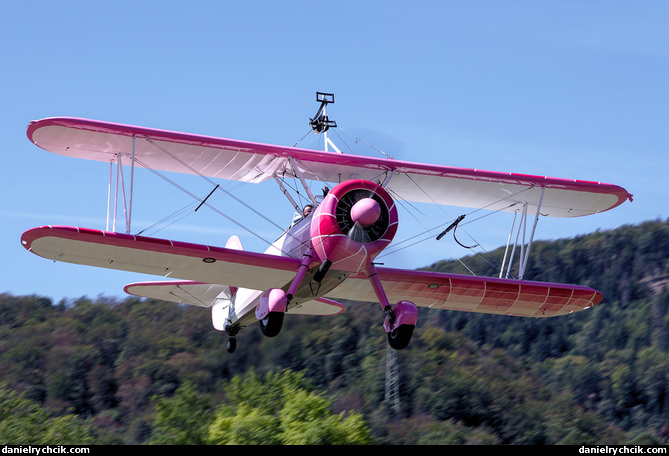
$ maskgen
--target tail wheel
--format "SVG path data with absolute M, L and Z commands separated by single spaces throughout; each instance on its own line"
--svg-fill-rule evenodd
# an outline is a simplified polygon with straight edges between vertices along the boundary
M 390 347 L 396 350 L 400 350 L 406 348 L 411 340 L 415 325 L 400 325 L 395 329 L 387 333 L 388 343 Z
M 284 312 L 269 312 L 265 318 L 259 320 L 260 327 L 262 332 L 264 336 L 269 337 L 273 337 L 279 334 L 280 330 L 281 330 L 284 317 Z
M 226 348 L 229 353 L 234 353 L 234 352 L 236 349 L 237 345 L 236 338 L 234 337 L 230 337 L 227 342 L 226 344 Z

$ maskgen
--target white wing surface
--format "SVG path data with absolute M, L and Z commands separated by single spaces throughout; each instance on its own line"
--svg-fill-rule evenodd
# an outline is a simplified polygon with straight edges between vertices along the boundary
M 272 145 L 182 133 L 76 118 L 48 118 L 30 123 L 27 134 L 32 142 L 45 150 L 67 156 L 106 162 L 114 161 L 119 155 L 127 165 L 134 156 L 136 166 L 165 171 L 201 175 L 209 177 L 256 183 L 278 176 L 295 176 L 295 165 L 306 179 L 335 183 L 350 179 L 361 179 L 382 182 L 389 178 L 386 188 L 397 198 L 410 201 L 515 212 L 524 203 L 529 211 L 534 211 L 540 202 L 542 215 L 554 217 L 577 217 L 609 210 L 632 198 L 624 188 L 612 184 L 432 165 Z

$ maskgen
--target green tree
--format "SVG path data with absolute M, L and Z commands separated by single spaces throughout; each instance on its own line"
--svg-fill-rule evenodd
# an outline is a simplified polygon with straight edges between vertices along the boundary
M 57 417 L 52 417 L 42 408 L 34 402 L 0 385 L 0 444 L 7 445 L 31 444 L 38 445 L 51 445 L 68 444 L 87 445 L 94 444 L 95 440 L 90 428 L 87 424 L 83 423 L 74 415 L 68 415 Z
M 220 445 L 277 445 L 282 444 L 280 421 L 276 416 L 264 412 L 260 409 L 248 407 L 242 404 L 235 408 L 227 407 L 220 407 L 209 429 L 208 443 Z
M 311 390 L 302 373 L 284 371 L 276 373 L 267 373 L 263 379 L 253 372 L 244 377 L 235 377 L 226 387 L 226 394 L 230 403 L 218 408 L 209 430 L 209 444 L 329 444 L 371 444 L 370 433 L 361 415 L 350 412 L 349 416 L 333 414 L 331 401 Z
M 150 443 L 155 444 L 182 445 L 187 444 L 205 444 L 207 431 L 210 420 L 210 402 L 206 397 L 198 393 L 191 383 L 187 382 L 178 389 L 172 398 L 156 398 L 157 402 L 156 409 L 157 414 L 153 424 L 153 431 Z
M 296 390 L 286 401 L 280 413 L 280 420 L 283 433 L 281 442 L 285 444 L 308 445 L 324 445 L 366 444 L 370 443 L 370 436 L 361 415 L 353 413 L 346 417 L 342 414 L 336 415 L 331 413 L 331 402 L 319 395 L 302 390 Z

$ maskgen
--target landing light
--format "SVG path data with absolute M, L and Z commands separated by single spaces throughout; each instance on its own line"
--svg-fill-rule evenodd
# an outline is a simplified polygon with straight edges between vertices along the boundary
M 212 263 L 216 262 L 216 259 L 211 257 L 207 257 L 203 259 L 203 262 L 208 263 Z
M 439 287 L 439 284 L 435 283 L 430 283 L 432 284 L 428 284 L 427 287 L 431 289 L 435 289 Z

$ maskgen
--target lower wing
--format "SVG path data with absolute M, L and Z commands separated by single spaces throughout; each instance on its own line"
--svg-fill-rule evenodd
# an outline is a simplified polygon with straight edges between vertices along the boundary
M 174 301 L 177 297 L 187 303 L 206 307 L 228 287 L 239 287 L 260 290 L 284 287 L 294 278 L 300 264 L 297 259 L 225 248 L 215 247 L 73 227 L 46 226 L 26 231 L 21 238 L 24 247 L 37 255 L 53 260 L 162 276 L 189 281 L 180 287 L 172 283 L 151 287 L 164 299 Z M 423 271 L 378 268 L 379 276 L 390 301 L 410 300 L 421 307 L 518 316 L 537 317 L 564 315 L 594 306 L 602 300 L 602 295 L 596 290 L 581 286 L 469 276 Z M 351 275 L 337 287 L 324 297 L 376 303 L 377 297 L 369 281 L 364 275 Z M 331 312 L 342 307 L 334 301 L 322 300 L 309 301 L 312 306 L 323 306 L 321 312 Z M 126 289 L 133 294 L 140 289 L 138 284 Z
M 166 277 L 172 279 L 191 280 L 208 283 L 263 290 L 282 287 L 293 279 L 300 264 L 299 260 L 278 256 L 245 251 L 232 248 L 215 247 L 83 228 L 63 226 L 45 226 L 26 231 L 21 238 L 22 245 L 33 253 L 51 260 L 127 271 Z
M 378 274 L 390 302 L 409 300 L 421 307 L 450 310 L 528 317 L 546 317 L 564 315 L 594 306 L 602 300 L 602 294 L 595 290 L 584 286 L 471 276 L 425 271 L 377 268 Z M 376 295 L 365 275 L 350 276 L 339 286 L 325 296 L 335 299 L 348 299 L 362 301 L 377 301 Z

